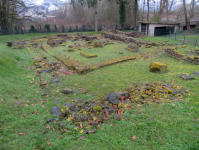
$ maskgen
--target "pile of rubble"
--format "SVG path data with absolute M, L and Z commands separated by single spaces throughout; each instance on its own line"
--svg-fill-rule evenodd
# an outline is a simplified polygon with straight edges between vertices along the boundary
M 82 134 L 87 134 L 96 133 L 98 128 L 100 130 L 100 124 L 104 123 L 108 123 L 112 118 L 118 121 L 122 119 L 123 115 L 122 115 L 127 109 L 131 109 L 132 106 L 137 104 L 152 103 L 156 102 L 161 103 L 165 103 L 165 100 L 170 101 L 178 100 L 178 101 L 182 100 L 183 95 L 188 95 L 186 94 L 192 93 L 189 90 L 181 86 L 176 85 L 172 84 L 166 84 L 162 82 L 156 82 L 154 83 L 146 83 L 138 84 L 134 83 L 123 91 L 115 91 L 114 93 L 110 93 L 107 97 L 103 98 L 99 97 L 95 100 L 89 101 L 84 100 L 80 98 L 74 100 L 70 103 L 66 103 L 65 105 L 60 107 L 56 106 L 51 111 L 51 113 L 58 116 L 61 121 L 59 125 L 60 128 L 64 128 L 69 123 L 74 125 L 73 130 Z M 64 94 L 69 94 L 75 92 L 71 89 L 66 88 L 61 91 Z M 54 118 L 48 120 L 48 122 L 53 122 Z

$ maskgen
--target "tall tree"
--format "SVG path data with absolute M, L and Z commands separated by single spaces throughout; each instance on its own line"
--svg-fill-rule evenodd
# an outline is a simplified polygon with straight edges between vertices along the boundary
M 0 27 L 3 29 L 5 29 L 9 27 L 10 26 L 12 26 L 13 22 L 17 20 L 30 19 L 31 16 L 27 15 L 26 14 L 26 13 L 31 5 L 32 6 L 29 2 L 30 1 L 24 0 L 25 1 L 19 0 L 0 0 Z
M 190 31 L 190 22 L 188 17 L 187 16 L 186 3 L 186 2 L 187 1 L 183 0 L 184 11 L 185 19 L 186 26 L 188 31 Z
M 138 0 L 135 0 L 134 5 L 134 30 L 137 30 L 137 19 L 138 5 Z
M 190 13 L 189 15 L 191 19 L 192 17 L 193 19 L 194 15 L 195 6 L 199 1 L 199 0 L 191 0 Z
M 142 22 L 144 20 L 145 8 L 145 6 L 146 0 L 143 0 L 143 4 L 142 13 Z
M 126 1 L 122 0 L 119 1 L 120 7 L 118 8 L 120 8 L 119 12 L 120 16 L 120 23 L 122 26 L 122 30 L 124 30 L 124 25 L 126 21 L 126 6 L 125 5 Z
M 92 7 L 95 9 L 95 32 L 98 32 L 98 1 L 102 1 L 100 0 L 78 0 L 78 3 L 81 3 L 82 7 L 83 7 L 87 5 L 89 8 Z M 75 0 L 71 0 L 71 3 L 74 5 L 75 4 Z
M 149 1 L 151 0 L 147 0 L 147 11 L 148 9 L 147 16 L 147 21 L 149 21 L 149 8 L 150 10 L 149 5 Z

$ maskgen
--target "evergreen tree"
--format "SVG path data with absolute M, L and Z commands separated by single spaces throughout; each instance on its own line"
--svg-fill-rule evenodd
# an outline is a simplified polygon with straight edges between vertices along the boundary
M 122 30 L 124 30 L 124 25 L 126 21 L 126 8 L 125 3 L 127 3 L 123 0 L 120 0 L 120 4 L 119 2 L 120 6 L 119 8 L 120 8 L 119 12 L 120 16 L 120 23 L 122 26 Z

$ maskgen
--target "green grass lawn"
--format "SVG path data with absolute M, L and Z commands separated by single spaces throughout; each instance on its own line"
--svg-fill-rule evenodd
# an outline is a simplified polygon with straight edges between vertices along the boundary
M 123 56 L 127 56 L 135 54 L 137 54 L 136 52 L 132 52 L 125 50 L 125 46 L 126 47 L 129 45 L 127 44 L 116 42 L 114 42 L 114 44 L 104 46 L 103 48 L 92 48 L 94 49 L 82 48 L 81 50 L 77 50 L 74 52 L 69 52 L 67 51 L 68 47 L 68 45 L 70 45 L 73 43 L 71 42 L 67 42 L 67 44 L 65 48 L 61 47 L 56 47 L 52 50 L 50 50 L 50 53 L 53 54 L 60 56 L 63 58 L 67 56 L 68 56 L 72 57 L 81 62 L 83 62 L 87 64 L 91 64 L 89 63 L 96 64 L 102 62 L 107 61 L 111 59 L 117 59 Z M 98 57 L 92 58 L 86 58 L 79 54 L 82 52 L 83 52 L 90 55 L 98 55 Z M 153 49 L 155 48 L 151 48 L 147 49 L 143 46 L 140 49 L 140 51 L 149 51 Z M 123 54 L 119 54 L 119 52 L 123 52 Z M 64 50 L 66 51 L 63 51 Z
M 127 55 L 136 54 L 123 49 L 128 45 L 116 42 L 112 45 L 108 45 L 102 48 L 86 49 L 74 52 L 64 52 L 71 43 L 67 42 L 65 47 L 56 47 L 51 50 L 49 54 L 39 49 L 36 51 L 30 48 L 30 55 L 27 48 L 21 50 L 17 49 L 12 49 L 6 46 L 6 41 L 17 41 L 46 35 L 44 34 L 26 34 L 24 35 L 0 36 L 0 137 L 0 149 L 27 150 L 36 148 L 39 149 L 44 145 L 44 149 L 60 150 L 71 149 L 104 149 L 140 149 L 163 149 L 167 150 L 180 149 L 195 150 L 199 149 L 199 99 L 199 76 L 195 80 L 185 81 L 177 76 L 183 73 L 191 73 L 194 71 L 199 71 L 198 66 L 194 65 L 165 56 L 161 49 L 158 53 L 154 53 L 147 59 L 138 59 L 131 61 L 125 62 L 102 68 L 84 75 L 74 74 L 76 75 L 68 75 L 60 78 L 61 85 L 55 84 L 49 84 L 47 89 L 43 89 L 39 88 L 40 81 L 35 72 L 32 58 L 45 54 L 49 60 L 54 60 L 51 54 L 57 54 L 61 53 L 61 56 L 68 55 L 80 61 L 87 63 L 95 63 L 121 57 Z M 50 113 L 51 109 L 56 106 L 62 106 L 66 103 L 80 97 L 85 101 L 94 99 L 98 96 L 106 96 L 111 92 L 124 89 L 133 83 L 142 83 L 155 82 L 157 81 L 163 81 L 180 85 L 191 90 L 196 95 L 189 95 L 183 98 L 181 102 L 177 102 L 158 104 L 152 104 L 136 105 L 132 106 L 130 110 L 126 110 L 123 117 L 123 120 L 119 121 L 112 120 L 108 123 L 100 125 L 101 129 L 94 134 L 86 135 L 85 139 L 76 141 L 78 137 L 84 135 L 72 130 L 74 125 L 67 123 L 66 132 L 63 132 L 58 128 L 59 122 L 47 124 L 46 120 L 56 116 Z M 149 66 L 152 61 L 157 61 L 167 64 L 168 70 L 166 73 L 160 74 L 149 72 Z M 74 94 L 64 95 L 58 92 L 65 87 L 69 87 L 74 90 L 78 90 L 82 88 L 88 89 L 89 94 L 83 94 L 79 91 L 75 96 Z M 85 58 L 79 54 L 81 51 L 90 54 L 97 54 L 98 58 Z M 144 40 L 155 41 L 166 41 L 169 39 L 163 38 L 148 37 Z M 154 47 L 146 49 L 142 45 L 140 52 L 145 52 L 159 49 Z M 44 74 L 43 80 L 48 81 L 50 77 L 48 74 Z M 188 44 L 186 49 L 180 51 L 186 51 L 195 47 Z M 49 96 L 41 96 L 45 92 L 49 93 Z M 52 128 L 45 130 L 48 124 Z M 168 41 L 172 43 L 177 42 L 173 40 Z M 124 54 L 117 54 L 120 50 Z M 94 35 L 94 32 L 89 32 L 90 35 Z M 20 101 L 24 105 L 18 105 Z M 134 135 L 137 139 L 131 139 Z M 58 105 L 54 103 L 60 101 Z M 38 110 L 38 114 L 33 112 Z M 23 135 L 18 134 L 23 133 Z

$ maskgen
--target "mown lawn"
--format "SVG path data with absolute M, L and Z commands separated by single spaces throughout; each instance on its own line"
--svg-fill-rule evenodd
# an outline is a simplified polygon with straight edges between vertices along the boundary
M 84 75 L 74 74 L 76 75 L 68 75 L 60 78 L 61 85 L 49 84 L 48 91 L 43 90 L 39 88 L 40 81 L 35 72 L 32 58 L 36 57 L 38 54 L 32 50 L 33 53 L 29 54 L 27 49 L 12 49 L 6 46 L 6 42 L 11 40 L 16 41 L 29 38 L 42 36 L 45 34 L 27 34 L 23 35 L 0 36 L 0 115 L 0 149 L 18 149 L 23 150 L 45 147 L 42 149 L 50 149 L 54 150 L 67 149 L 149 149 L 180 149 L 195 150 L 199 149 L 199 102 L 198 98 L 199 94 L 199 76 L 195 80 L 185 81 L 177 76 L 183 73 L 191 73 L 194 71 L 199 71 L 198 66 L 194 65 L 165 56 L 160 48 L 145 49 L 142 45 L 139 52 L 145 52 L 153 49 L 160 52 L 156 53 L 152 53 L 149 59 L 138 59 L 102 68 Z M 50 113 L 51 109 L 56 106 L 56 101 L 60 102 L 57 106 L 62 106 L 66 103 L 74 99 L 81 97 L 84 101 L 94 99 L 98 96 L 106 96 L 110 93 L 116 90 L 122 90 L 134 83 L 142 83 L 154 82 L 158 81 L 163 81 L 176 84 L 190 89 L 195 94 L 184 97 L 182 101 L 169 103 L 136 105 L 132 106 L 130 110 L 126 110 L 122 121 L 111 120 L 108 124 L 101 124 L 101 129 L 94 134 L 86 135 L 85 139 L 76 141 L 82 134 L 73 130 L 73 124 L 67 123 L 66 132 L 62 132 L 58 127 L 59 121 L 55 123 L 50 123 L 50 130 L 45 129 L 48 124 L 46 120 L 56 116 Z M 115 42 L 115 44 L 107 46 L 103 48 L 87 49 L 82 49 L 83 52 L 88 53 L 97 54 L 99 58 L 94 58 L 88 59 L 81 56 L 78 51 L 69 53 L 62 51 L 63 47 L 54 48 L 53 54 L 63 53 L 81 61 L 89 63 L 93 63 L 119 57 L 125 55 L 134 54 L 123 49 L 128 45 L 126 44 Z M 149 72 L 149 66 L 152 61 L 157 61 L 167 64 L 168 70 L 166 73 L 160 74 Z M 58 92 L 66 86 L 78 91 L 77 95 L 71 94 L 66 96 Z M 157 41 L 167 41 L 168 39 L 158 37 L 158 38 L 149 37 L 144 40 Z M 79 92 L 79 88 L 88 89 L 89 94 L 83 94 Z M 46 55 L 50 60 L 54 60 L 51 54 L 41 51 L 41 53 Z M 181 49 L 184 51 L 195 48 L 189 44 L 186 49 Z M 115 54 L 120 51 L 124 51 L 124 55 Z M 49 96 L 42 96 L 43 92 L 48 92 Z M 85 34 L 94 34 L 94 32 L 85 32 Z M 176 43 L 176 41 L 170 39 L 169 42 Z M 65 50 L 70 43 L 69 41 L 64 48 Z M 43 79 L 48 81 L 48 75 Z M 20 101 L 24 105 L 19 105 Z M 38 114 L 33 112 L 38 110 Z M 131 139 L 134 135 L 136 139 Z M 23 135 L 18 134 L 23 132 Z

